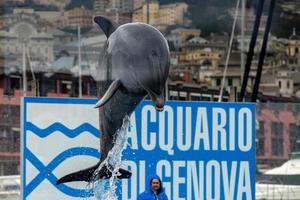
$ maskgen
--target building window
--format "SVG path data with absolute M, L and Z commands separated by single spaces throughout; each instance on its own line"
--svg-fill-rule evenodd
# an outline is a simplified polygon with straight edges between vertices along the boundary
M 257 156 L 264 156 L 264 148 L 265 144 L 263 139 L 261 139 L 257 138 L 257 142 L 256 153 Z
M 201 101 L 211 101 L 213 99 L 209 96 L 201 96 Z
M 281 81 L 279 81 L 278 83 L 279 85 L 280 90 L 281 88 Z
M 202 97 L 198 96 L 191 95 L 191 101 L 200 101 L 202 99 L 200 98 Z
M 264 131 L 265 133 L 264 127 L 264 123 L 263 121 L 259 121 L 259 128 L 256 135 L 257 139 L 257 143 L 256 154 L 259 156 L 263 156 L 265 152 L 264 150 L 265 142 L 264 144 L 265 138 L 265 136 Z
M 179 100 L 182 101 L 186 101 L 187 100 L 186 97 L 181 97 L 180 95 Z
M 287 86 L 288 90 L 290 87 L 290 83 L 291 82 L 287 81 Z
M 18 131 L 12 131 L 12 135 L 13 145 L 12 144 L 13 148 L 14 153 L 15 152 L 19 152 L 20 150 L 20 144 L 19 146 L 20 142 L 20 136 L 19 138 L 20 132 Z
M 8 135 L 7 130 L 6 128 L 1 127 L 0 132 L 0 138 L 7 138 Z
M 293 152 L 300 151 L 300 125 L 292 124 L 290 124 L 289 129 L 290 148 L 290 152 Z
M 233 85 L 233 81 L 230 77 L 228 80 L 228 86 L 232 86 Z
M 90 90 L 89 87 L 90 89 L 90 82 L 84 81 L 82 81 L 82 94 L 87 95 L 91 95 L 89 94 Z
M 57 88 L 56 81 L 55 79 L 45 79 L 44 81 L 45 91 L 42 92 L 42 95 L 47 95 L 48 91 L 49 93 L 53 93 L 57 92 Z
M 20 76 L 16 76 L 12 75 L 8 78 L 10 78 L 9 84 L 9 88 L 7 88 L 9 92 L 9 96 L 10 95 L 14 94 L 14 90 L 20 90 L 21 88 L 22 82 L 22 78 Z
M 283 123 L 276 122 L 272 122 L 272 155 L 276 156 L 280 156 L 283 155 Z
M 221 79 L 216 79 L 216 85 L 219 86 L 221 85 Z
M 61 82 L 60 89 L 61 94 L 62 93 L 66 93 L 66 94 L 70 93 L 70 92 L 72 88 L 72 82 L 67 80 L 62 80 Z
M 177 97 L 172 95 L 168 97 L 170 98 L 168 99 L 173 100 L 177 100 Z

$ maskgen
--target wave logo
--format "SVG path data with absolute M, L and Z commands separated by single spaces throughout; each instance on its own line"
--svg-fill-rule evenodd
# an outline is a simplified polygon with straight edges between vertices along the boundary
M 91 166 L 97 162 L 100 155 L 99 150 L 99 130 L 98 111 L 92 107 L 96 101 L 95 99 L 73 99 L 23 98 L 23 133 L 22 141 L 23 147 L 22 162 L 22 176 L 23 200 L 50 199 L 66 199 L 87 198 L 93 196 L 93 192 L 89 189 L 85 183 L 71 183 L 56 185 L 57 179 L 69 173 Z

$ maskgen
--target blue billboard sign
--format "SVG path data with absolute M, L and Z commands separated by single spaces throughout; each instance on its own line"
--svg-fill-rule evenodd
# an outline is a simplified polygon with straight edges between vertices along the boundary
M 138 194 L 147 189 L 151 175 L 158 174 L 162 179 L 167 196 L 171 199 L 185 200 L 228 199 L 255 199 L 255 105 L 240 103 L 186 102 L 168 101 L 163 112 L 157 112 L 150 101 L 143 101 L 137 108 L 130 118 L 130 125 L 127 132 L 128 144 L 123 153 L 123 163 L 132 173 L 132 177 L 119 182 L 118 193 L 119 199 L 137 199 Z M 86 168 L 96 163 L 100 154 L 99 149 L 99 122 L 98 111 L 92 107 L 96 101 L 95 99 L 60 99 L 38 98 L 25 98 L 23 104 L 23 176 L 23 199 L 73 199 L 91 196 L 90 191 L 86 188 L 86 184 L 78 183 L 63 184 L 59 186 L 55 185 L 56 179 L 75 170 L 74 165 L 80 169 Z

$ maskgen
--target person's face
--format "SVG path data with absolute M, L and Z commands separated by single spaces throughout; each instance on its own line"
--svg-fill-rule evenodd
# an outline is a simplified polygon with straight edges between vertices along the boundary
M 151 186 L 152 190 L 158 191 L 160 188 L 160 181 L 157 179 L 153 179 L 151 183 Z

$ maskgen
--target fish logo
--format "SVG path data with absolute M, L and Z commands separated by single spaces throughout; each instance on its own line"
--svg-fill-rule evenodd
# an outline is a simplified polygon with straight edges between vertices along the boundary
M 23 101 L 24 118 L 23 116 L 23 139 L 22 137 L 23 151 L 22 157 L 23 165 L 23 199 L 40 199 L 44 196 L 51 199 L 56 199 L 58 194 L 60 199 L 86 198 L 93 196 L 93 191 L 84 184 L 75 186 L 66 184 L 55 186 L 59 175 L 64 173 L 64 171 L 76 169 L 76 165 L 74 165 L 74 161 L 80 157 L 88 162 L 96 161 L 100 155 L 98 142 L 100 137 L 98 124 L 97 120 L 87 119 L 85 113 L 89 113 L 89 115 L 97 119 L 97 111 L 91 114 L 96 100 L 86 100 L 85 104 L 75 105 L 83 102 L 81 100 L 75 99 L 60 100 L 41 98 L 25 98 Z M 61 112 L 63 108 L 65 112 Z M 86 139 L 89 141 L 87 145 Z

